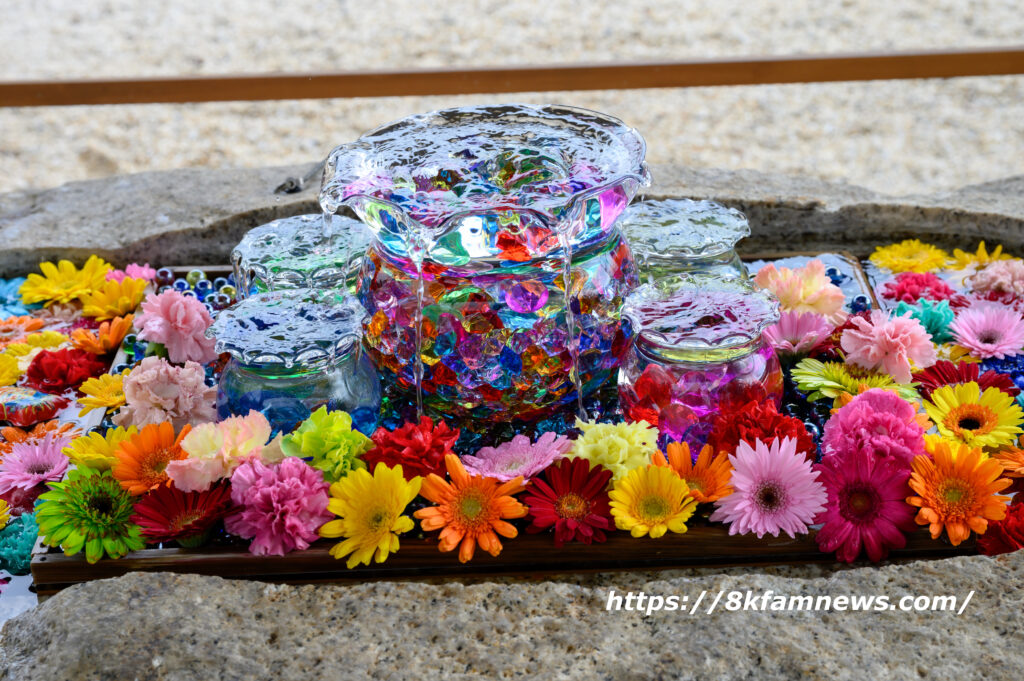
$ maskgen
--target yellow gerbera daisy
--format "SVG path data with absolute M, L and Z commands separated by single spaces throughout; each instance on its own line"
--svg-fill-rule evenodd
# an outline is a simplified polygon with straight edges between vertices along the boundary
M 629 530 L 633 537 L 650 536 L 657 539 L 669 531 L 680 533 L 687 532 L 686 522 L 692 515 L 697 505 L 696 501 L 690 494 L 688 484 L 669 467 L 651 465 L 631 470 L 624 478 L 616 482 L 609 494 L 611 511 L 618 529 Z
M 940 434 L 953 441 L 982 449 L 996 449 L 1012 444 L 1018 434 L 1022 433 L 1021 424 L 1024 420 L 1024 413 L 1013 397 L 992 386 L 982 392 L 977 381 L 962 384 L 942 386 L 933 391 L 930 399 L 924 402 L 925 410 L 937 427 Z
M 958 269 L 965 269 L 973 265 L 985 265 L 992 262 L 1000 260 L 1008 260 L 1013 258 L 1009 254 L 1003 253 L 1003 249 L 1002 245 L 997 245 L 991 253 L 987 251 L 985 242 L 981 241 L 976 252 L 966 252 L 958 248 L 954 250 L 953 256 L 954 262 L 952 266 Z
M 20 379 L 24 372 L 19 365 L 18 359 L 13 356 L 5 354 L 0 354 L 0 386 L 8 386 L 13 385 Z
M 405 480 L 401 465 L 392 468 L 378 462 L 372 475 L 365 469 L 356 469 L 330 487 L 328 510 L 340 517 L 328 522 L 319 529 L 320 536 L 331 538 L 345 537 L 345 540 L 333 546 L 329 553 L 338 560 L 349 555 L 346 565 L 350 569 L 360 564 L 369 565 L 372 558 L 379 563 L 399 549 L 399 535 L 414 528 L 415 522 L 408 516 L 402 515 L 408 505 L 420 491 L 422 478 L 418 476 L 409 481 Z
M 62 451 L 76 466 L 90 468 L 100 471 L 109 470 L 117 461 L 116 452 L 122 442 L 138 433 L 136 426 L 131 426 L 127 429 L 119 427 L 107 429 L 105 434 L 94 432 L 74 439 Z
M 105 374 L 98 377 L 91 378 L 82 383 L 79 389 L 85 396 L 78 400 L 83 407 L 78 416 L 83 416 L 96 408 L 110 409 L 122 406 L 126 403 L 123 387 L 123 380 L 128 372 L 121 374 Z
M 924 273 L 943 268 L 949 259 L 948 253 L 932 245 L 913 239 L 883 247 L 878 247 L 869 259 L 877 266 L 895 273 L 908 272 Z
M 134 311 L 143 300 L 148 282 L 143 279 L 126 277 L 120 281 L 106 281 L 102 288 L 97 288 L 87 295 L 83 296 L 83 315 L 102 321 L 125 315 Z
M 19 290 L 25 304 L 43 303 L 47 306 L 53 303 L 68 303 L 78 299 L 95 289 L 104 285 L 106 274 L 112 270 L 112 266 L 93 254 L 80 270 L 70 261 L 62 260 L 57 263 L 45 262 L 40 265 L 41 274 L 29 274 Z

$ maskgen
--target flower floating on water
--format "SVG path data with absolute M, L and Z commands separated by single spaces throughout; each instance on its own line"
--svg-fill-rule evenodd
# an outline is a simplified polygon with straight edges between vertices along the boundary
M 25 373 L 25 384 L 39 391 L 54 394 L 60 394 L 70 389 L 79 387 L 87 379 L 102 374 L 107 366 L 94 355 L 72 348 L 65 348 L 57 351 L 43 350 L 37 354 Z
M 137 434 L 138 430 L 133 426 L 127 429 L 119 427 L 105 429 L 104 433 L 94 432 L 75 438 L 62 450 L 72 463 L 79 467 L 88 467 L 100 471 L 108 470 L 117 463 L 116 452 L 122 442 Z
M 24 304 L 43 303 L 48 307 L 55 303 L 65 304 L 77 300 L 103 286 L 107 272 L 111 271 L 112 266 L 93 254 L 86 262 L 80 271 L 71 261 L 61 260 L 56 265 L 51 262 L 45 262 L 40 265 L 41 274 L 30 274 L 19 289 Z
M 879 389 L 871 389 L 855 397 L 847 404 L 839 409 L 825 424 L 822 443 L 825 459 L 834 458 L 844 459 L 858 452 L 868 452 L 879 458 L 892 459 L 897 466 L 908 470 L 913 457 L 924 454 L 924 432 L 930 425 L 926 419 L 920 418 L 915 407 L 894 393 Z
M 11 386 L 18 382 L 24 373 L 21 368 L 18 359 L 13 356 L 6 354 L 0 354 L 0 386 Z
M 880 458 L 865 450 L 854 450 L 843 456 L 828 456 L 814 468 L 820 473 L 819 479 L 825 487 L 828 497 L 825 509 L 815 520 L 823 525 L 814 538 L 823 552 L 834 552 L 840 561 L 853 562 L 863 551 L 872 562 L 883 560 L 893 548 L 903 548 L 906 544 L 906 534 L 916 529 L 914 508 L 904 501 L 911 491 L 907 483 L 911 469 L 893 458 Z
M 915 519 L 919 525 L 928 525 L 932 538 L 937 539 L 944 530 L 955 547 L 968 538 L 972 530 L 980 535 L 986 533 L 988 522 L 1004 519 L 1009 497 L 996 494 L 1011 485 L 1010 479 L 1001 478 L 1002 468 L 996 460 L 984 458 L 980 450 L 961 444 L 934 439 L 929 449 L 930 456 L 917 456 L 912 463 L 913 472 L 909 483 L 916 496 L 907 497 L 907 502 L 920 509 Z
M 944 300 L 933 302 L 923 298 L 918 300 L 916 306 L 900 301 L 895 310 L 896 317 L 903 317 L 909 313 L 911 317 L 919 321 L 935 343 L 944 343 L 953 339 L 949 328 L 955 317 L 955 314 L 948 301 Z
M 563 457 L 574 445 L 568 438 L 547 431 L 533 444 L 526 435 L 515 435 L 511 441 L 502 443 L 495 447 L 482 447 L 475 456 L 464 456 L 461 461 L 471 475 L 489 476 L 504 482 L 519 476 L 528 481 L 557 460 Z
M 924 403 L 925 410 L 943 436 L 972 447 L 995 449 L 1011 445 L 1017 435 L 1022 432 L 1021 425 L 1024 420 L 1024 413 L 1014 399 L 997 388 L 987 388 L 983 392 L 977 382 L 942 386 L 932 392 L 929 400 Z
M 752 446 L 758 440 L 769 442 L 775 439 L 789 438 L 795 440 L 797 451 L 813 462 L 817 455 L 817 447 L 806 427 L 800 419 L 780 413 L 774 401 L 770 400 L 754 400 L 738 405 L 724 404 L 715 418 L 707 442 L 715 452 L 735 453 L 740 441 Z
M 344 537 L 344 541 L 333 546 L 329 552 L 336 560 L 348 556 L 347 567 L 351 569 L 360 564 L 369 565 L 372 560 L 381 563 L 400 548 L 399 535 L 413 529 L 415 524 L 411 517 L 403 514 L 407 506 L 418 495 L 423 479 L 417 476 L 407 482 L 400 465 L 393 468 L 378 463 L 372 475 L 365 469 L 356 469 L 330 486 L 330 497 L 327 509 L 340 518 L 326 522 L 319 530 L 320 536 L 328 538 Z
M 943 268 L 949 258 L 946 252 L 932 245 L 913 239 L 883 247 L 877 247 L 870 259 L 872 263 L 881 268 L 886 269 L 895 273 L 906 272 L 924 273 Z
M 50 491 L 41 495 L 36 517 L 44 543 L 49 546 L 60 546 L 67 555 L 75 555 L 84 548 L 88 563 L 96 563 L 105 554 L 114 559 L 119 558 L 131 551 L 144 549 L 144 543 L 141 537 L 141 528 L 130 521 L 133 512 L 132 498 L 109 472 L 99 472 L 86 467 L 69 471 L 64 481 L 50 483 Z
M 780 321 L 766 328 L 763 333 L 766 340 L 781 354 L 796 355 L 808 353 L 829 337 L 835 327 L 824 316 L 813 312 L 796 312 L 788 310 L 781 313 Z
M 579 541 L 586 544 L 605 542 L 606 532 L 612 529 L 613 521 L 610 514 L 609 498 L 606 489 L 611 479 L 612 473 L 601 466 L 593 466 L 585 459 L 560 459 L 532 481 L 522 501 L 528 506 L 531 524 L 526 530 L 531 533 L 538 533 L 553 527 L 555 548 L 561 548 L 566 542 Z
M 582 431 L 582 435 L 575 441 L 569 457 L 587 459 L 593 465 L 601 465 L 613 472 L 613 480 L 623 479 L 630 470 L 647 465 L 651 456 L 657 449 L 658 430 L 645 421 L 612 424 L 581 421 L 577 418 L 576 427 Z
M 717 501 L 715 510 L 710 519 L 729 524 L 729 535 L 755 532 L 759 538 L 767 534 L 777 537 L 781 530 L 792 537 L 799 533 L 805 533 L 815 517 L 825 509 L 827 494 L 823 485 L 818 479 L 820 473 L 812 469 L 811 463 L 797 450 L 795 439 L 773 440 L 770 446 L 759 440 L 753 447 L 742 441 L 734 454 L 728 457 L 734 469 L 731 479 L 733 493 Z
M 972 253 L 964 251 L 958 248 L 954 250 L 953 257 L 954 260 L 953 267 L 957 269 L 965 269 L 973 265 L 986 265 L 990 263 L 1002 260 L 1009 260 L 1013 257 L 1003 252 L 1003 245 L 997 245 L 990 254 L 987 249 L 984 241 L 981 241 L 976 251 Z
M 106 274 L 107 281 L 123 281 L 126 277 L 146 280 L 148 283 L 154 281 L 156 277 L 156 270 L 149 266 L 148 262 L 143 265 L 132 263 L 126 266 L 125 270 L 114 270 Z
M 102 322 L 97 330 L 75 329 L 71 334 L 71 340 L 74 347 L 78 349 L 99 355 L 106 355 L 117 351 L 120 347 L 122 342 L 132 327 L 134 315 L 129 314 L 123 317 L 119 316 L 107 321 Z
M 204 423 L 192 429 L 181 441 L 182 450 L 186 453 L 186 457 L 169 462 L 166 471 L 175 487 L 186 492 L 204 491 L 219 480 L 228 478 L 239 465 L 252 458 L 258 458 L 265 464 L 278 463 L 285 455 L 275 448 L 266 447 L 272 431 L 270 423 L 262 413 L 251 410 L 248 415 L 230 417 L 217 423 Z
M 101 321 L 124 316 L 134 311 L 143 300 L 148 282 L 142 279 L 126 278 L 119 280 L 107 281 L 100 287 L 82 297 L 83 307 L 83 315 Z
M 973 293 L 1005 293 L 1014 296 L 1024 296 L 1024 260 L 1016 259 L 1010 259 L 991 262 L 968 279 L 967 283 Z
M 937 359 L 934 347 L 928 334 L 919 321 L 908 316 L 890 317 L 882 310 L 873 310 L 869 319 L 857 318 L 851 320 L 854 327 L 843 332 L 841 339 L 841 347 L 847 354 L 847 361 L 868 371 L 885 371 L 898 383 L 910 383 L 912 363 L 919 368 L 925 368 L 934 364 Z
M 882 286 L 882 296 L 889 300 L 894 300 L 912 304 L 920 299 L 934 301 L 947 300 L 957 294 L 946 282 L 932 272 L 904 272 L 899 274 L 891 281 Z
M 988 528 L 984 535 L 980 536 L 977 541 L 979 552 L 985 555 L 992 556 L 1013 552 L 1024 548 L 1024 504 L 1019 503 L 1008 507 L 1004 519 L 988 523 Z
M 325 479 L 329 482 L 337 482 L 356 469 L 367 467 L 360 457 L 374 447 L 374 442 L 357 430 L 353 430 L 351 416 L 345 411 L 327 411 L 326 407 L 320 407 L 292 433 L 283 437 L 281 441 L 282 450 L 286 455 L 312 459 L 311 463 L 313 467 L 323 471 Z
M 673 443 L 667 444 L 667 456 L 659 451 L 652 458 L 653 465 L 670 467 L 688 486 L 690 495 L 699 503 L 707 503 L 716 501 L 732 493 L 730 483 L 732 468 L 725 451 L 713 456 L 713 447 L 706 444 L 702 449 L 694 462 L 688 443 Z
M 141 527 L 143 539 L 148 543 L 164 543 L 174 541 L 185 547 L 192 547 L 201 545 L 215 524 L 232 512 L 231 489 L 226 482 L 201 492 L 184 492 L 172 486 L 159 487 L 136 501 L 131 521 Z
M 0 349 L 4 348 L 11 344 L 23 342 L 32 334 L 42 328 L 44 324 L 43 320 L 29 316 L 13 316 L 0 321 Z
M 27 490 L 47 482 L 58 481 L 63 477 L 68 467 L 68 458 L 61 451 L 69 440 L 50 434 L 46 435 L 40 443 L 16 443 L 0 464 L 0 493 L 5 493 L 15 488 Z
M 299 458 L 287 457 L 279 463 L 268 466 L 258 459 L 252 459 L 237 467 L 231 477 L 232 503 L 243 508 L 225 519 L 225 529 L 232 534 L 252 540 L 249 551 L 256 555 L 284 555 L 293 550 L 304 550 L 318 537 L 317 530 L 333 517 L 328 510 L 328 486 L 321 472 L 312 468 Z
M 973 356 L 980 358 L 996 358 L 1001 359 L 1019 354 L 1024 350 L 1024 315 L 1010 308 L 996 304 L 981 304 L 962 310 L 950 326 L 950 330 L 957 343 L 968 349 Z
M 77 437 L 80 433 L 79 427 L 74 423 L 68 422 L 62 423 L 56 420 L 50 420 L 37 424 L 30 429 L 25 429 L 13 426 L 0 428 L 0 435 L 3 439 L 0 443 L 0 462 L 7 453 L 9 453 L 15 444 L 22 443 L 31 444 L 41 442 L 48 434 L 58 438 L 71 439 Z
M 668 467 L 650 465 L 630 470 L 626 476 L 616 482 L 609 494 L 611 511 L 618 529 L 628 530 L 634 538 L 646 536 L 657 539 L 670 531 L 682 534 L 688 530 L 686 524 L 696 508 L 697 502 L 690 494 L 687 483 Z
M 83 408 L 78 415 L 83 416 L 93 410 L 99 408 L 104 410 L 117 408 L 125 404 L 125 398 L 123 388 L 124 374 L 104 374 L 98 377 L 89 379 L 82 383 L 79 389 L 84 396 L 78 399 Z
M 187 362 L 182 366 L 175 366 L 158 357 L 145 357 L 123 381 L 126 403 L 113 418 L 115 423 L 122 426 L 142 426 L 170 420 L 177 429 L 187 424 L 193 425 L 216 421 L 215 401 L 217 388 L 206 385 L 204 368 L 195 362 Z
M 981 373 L 977 363 L 960 362 L 956 363 L 946 360 L 940 360 L 933 366 L 914 374 L 913 379 L 918 385 L 918 389 L 924 398 L 928 399 L 936 388 L 946 385 L 953 385 L 976 382 L 983 391 L 988 388 L 994 387 L 1014 397 L 1020 394 L 1020 389 L 1016 387 L 1009 375 L 990 370 Z
M 185 426 L 176 436 L 174 426 L 169 421 L 158 424 L 151 424 L 144 427 L 137 433 L 122 441 L 115 452 L 116 462 L 112 467 L 113 475 L 129 493 L 138 496 L 162 486 L 169 486 L 171 482 L 166 470 L 169 462 L 185 458 L 186 454 L 181 447 L 181 441 L 189 432 L 191 426 Z
M 833 324 L 841 322 L 845 316 L 843 309 L 845 297 L 841 289 L 832 283 L 826 274 L 823 262 L 819 260 L 811 260 L 803 267 L 792 269 L 785 267 L 778 268 L 773 264 L 766 265 L 755 275 L 755 282 L 760 286 L 770 291 L 779 299 L 782 310 L 796 312 L 808 312 L 820 314 Z
M 423 416 L 418 424 L 410 422 L 393 431 L 381 427 L 371 436 L 375 447 L 362 455 L 362 460 L 369 467 L 376 467 L 380 462 L 392 467 L 400 464 L 408 480 L 418 476 L 426 476 L 432 473 L 443 475 L 445 470 L 445 457 L 453 452 L 453 447 L 459 436 L 460 430 L 451 430 L 444 421 L 440 421 L 435 425 L 431 417 Z
M 448 482 L 432 472 L 425 478 L 421 487 L 421 496 L 437 505 L 415 511 L 414 516 L 421 521 L 421 528 L 427 532 L 441 530 L 439 537 L 439 550 L 445 553 L 459 547 L 459 561 L 465 563 L 472 559 L 477 546 L 493 556 L 500 555 L 502 545 L 498 537 L 515 538 L 519 532 L 506 520 L 524 517 L 528 509 L 512 496 L 523 490 L 523 481 L 518 477 L 503 483 L 493 478 L 469 475 L 456 455 L 448 453 L 445 457 L 445 467 L 452 481 Z
M 204 305 L 196 298 L 183 296 L 179 291 L 169 290 L 161 294 L 148 296 L 142 304 L 142 313 L 136 317 L 135 322 L 139 339 L 163 344 L 167 348 L 168 358 L 175 363 L 190 361 L 206 364 L 216 358 L 215 340 L 206 337 L 205 332 L 212 323 L 212 318 Z

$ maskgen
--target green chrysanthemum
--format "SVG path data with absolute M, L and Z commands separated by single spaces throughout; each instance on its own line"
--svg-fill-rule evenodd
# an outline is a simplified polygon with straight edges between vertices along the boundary
M 916 401 L 918 397 L 914 384 L 900 384 L 895 382 L 890 375 L 883 374 L 859 372 L 854 376 L 846 365 L 840 362 L 824 362 L 806 357 L 793 368 L 791 376 L 798 389 L 808 394 L 809 401 L 816 401 L 827 398 L 836 399 L 843 394 L 858 395 L 861 391 L 861 387 L 870 388 L 880 388 L 894 391 L 904 399 Z
M 917 319 L 932 337 L 933 342 L 940 344 L 952 340 L 952 336 L 949 330 L 949 326 L 956 317 L 947 300 L 935 301 L 922 298 L 913 305 L 903 302 L 898 303 L 895 313 L 898 317 L 910 312 L 912 318 Z
M 74 555 L 84 548 L 87 561 L 94 564 L 106 554 L 113 559 L 119 558 L 131 551 L 144 549 L 140 527 L 130 521 L 133 511 L 132 497 L 108 471 L 99 472 L 88 468 L 81 468 L 70 471 L 63 482 L 50 483 L 50 490 L 39 497 L 42 502 L 37 509 L 36 517 L 44 543 L 49 546 L 60 546 L 67 555 Z
M 322 407 L 315 412 L 292 433 L 281 440 L 281 449 L 286 455 L 311 459 L 311 465 L 323 472 L 326 480 L 330 482 L 337 482 L 353 470 L 366 468 L 366 464 L 359 458 L 373 447 L 373 441 L 358 431 L 352 430 L 352 419 L 348 413 L 341 411 L 327 411 L 326 407 Z

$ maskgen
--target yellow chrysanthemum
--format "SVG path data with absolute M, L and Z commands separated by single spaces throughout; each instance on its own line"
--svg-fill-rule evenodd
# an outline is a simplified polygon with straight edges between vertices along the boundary
M 96 408 L 111 409 L 120 407 L 126 403 L 123 387 L 123 380 L 128 372 L 121 374 L 105 374 L 98 377 L 91 378 L 82 383 L 79 389 L 84 396 L 78 400 L 83 407 L 78 416 L 83 416 Z
M 954 343 L 945 343 L 936 346 L 936 351 L 937 361 L 942 360 L 946 360 L 955 363 L 963 362 L 968 363 L 980 363 L 981 360 L 970 354 L 970 350 Z
M 977 381 L 962 384 L 942 386 L 933 391 L 929 400 L 924 402 L 925 411 L 938 428 L 940 434 L 952 441 L 965 444 L 971 447 L 991 450 L 1014 444 L 1015 437 L 1023 432 L 1020 426 L 1024 420 L 1024 413 L 1013 397 L 994 387 L 989 388 L 982 392 Z
M 100 471 L 109 470 L 117 461 L 116 453 L 120 444 L 139 432 L 135 426 L 131 426 L 127 429 L 120 427 L 107 429 L 105 434 L 94 432 L 74 439 L 62 451 L 76 466 L 90 468 Z
M 318 532 L 321 536 L 329 538 L 345 537 L 345 540 L 333 546 L 329 553 L 338 560 L 349 555 L 346 565 L 350 569 L 360 564 L 369 565 L 372 559 L 379 563 L 399 549 L 399 535 L 414 528 L 414 520 L 402 513 L 420 491 L 422 478 L 417 476 L 406 482 L 400 465 L 391 468 L 379 462 L 372 475 L 365 469 L 355 469 L 339 481 L 331 484 L 328 510 L 340 517 L 323 525 Z
M 43 351 L 43 348 L 30 346 L 26 343 L 18 343 L 7 346 L 3 351 L 2 355 L 14 358 L 17 362 L 19 370 L 23 373 L 27 370 L 36 356 Z
M 20 379 L 24 372 L 19 365 L 18 359 L 13 356 L 5 354 L 0 354 L 0 386 L 8 386 L 13 385 Z
M 584 458 L 590 461 L 591 466 L 602 465 L 613 472 L 613 480 L 622 479 L 630 470 L 647 465 L 657 448 L 658 431 L 645 421 L 615 424 L 584 422 L 577 418 L 576 425 L 583 433 L 575 442 L 573 448 L 567 455 L 571 458 Z
M 48 330 L 32 334 L 25 338 L 23 343 L 31 348 L 52 349 L 56 349 L 69 344 L 70 340 L 68 336 L 62 333 Z
M 143 300 L 148 282 L 143 279 L 126 277 L 120 281 L 107 281 L 102 288 L 97 288 L 87 295 L 83 296 L 83 315 L 102 321 L 126 315 L 134 311 Z
M 985 242 L 981 241 L 976 252 L 967 252 L 958 248 L 954 250 L 953 257 L 954 261 L 952 266 L 956 269 L 965 269 L 973 265 L 985 265 L 992 262 L 1000 260 L 1008 260 L 1013 259 L 1011 255 L 1004 253 L 1002 245 L 997 245 L 990 254 L 987 250 Z
M 629 530 L 633 537 L 649 536 L 658 539 L 668 531 L 679 533 L 687 532 L 686 522 L 692 515 L 698 503 L 691 495 L 687 483 L 669 467 L 651 465 L 631 470 L 623 479 L 616 482 L 609 493 L 611 512 L 618 529 Z
M 4 500 L 0 499 L 0 530 L 6 527 L 10 519 L 9 507 L 8 503 Z
M 95 255 L 89 258 L 80 270 L 70 261 L 62 260 L 57 263 L 45 262 L 40 265 L 41 274 L 29 274 L 26 280 L 18 290 L 25 304 L 43 303 L 47 306 L 53 303 L 68 303 L 81 298 L 93 290 L 104 286 L 106 274 L 112 270 L 112 266 Z
M 913 239 L 883 247 L 878 247 L 869 259 L 877 266 L 895 273 L 908 272 L 924 273 L 943 268 L 949 259 L 948 253 L 932 245 Z

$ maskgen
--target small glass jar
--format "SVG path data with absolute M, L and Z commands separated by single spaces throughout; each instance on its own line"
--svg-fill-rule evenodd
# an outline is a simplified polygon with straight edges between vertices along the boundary
M 707 274 L 721 278 L 747 278 L 748 274 L 735 249 L 738 242 L 750 234 L 749 222 L 741 212 L 713 201 L 682 199 L 640 201 L 629 206 L 617 223 L 631 245 L 641 279 L 652 282 L 661 277 L 682 274 Z
M 373 234 L 358 220 L 340 215 L 323 216 L 310 214 L 290 217 L 273 221 L 250 230 L 232 252 L 231 259 L 239 297 L 265 291 L 302 288 L 321 289 L 334 289 L 348 287 L 355 282 L 364 254 Z
M 693 447 L 703 446 L 723 402 L 771 399 L 780 405 L 783 391 L 783 379 L 779 360 L 773 348 L 762 336 L 763 329 L 779 320 L 779 302 L 769 293 L 742 279 L 724 280 L 704 276 L 667 278 L 655 285 L 645 284 L 627 297 L 624 315 L 637 334 L 619 370 L 618 387 L 622 412 L 628 421 L 644 420 L 658 426 L 663 444 L 670 441 L 688 442 Z
M 219 416 L 243 415 L 254 409 L 263 413 L 276 431 L 288 432 L 321 406 L 350 413 L 354 427 L 366 434 L 371 434 L 378 424 L 381 400 L 380 382 L 373 364 L 361 349 L 361 326 L 366 313 L 360 304 L 342 290 L 320 292 L 309 289 L 295 289 L 254 294 L 218 315 L 208 334 L 217 339 L 216 350 L 232 356 L 220 375 L 217 402 Z

